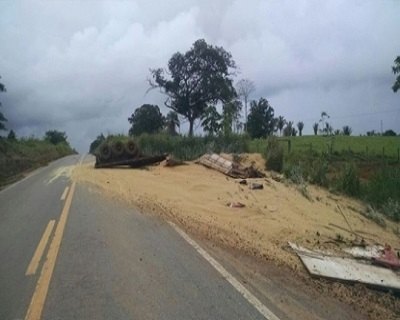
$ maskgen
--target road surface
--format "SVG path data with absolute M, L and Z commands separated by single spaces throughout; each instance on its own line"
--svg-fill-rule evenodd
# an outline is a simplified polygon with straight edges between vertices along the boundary
M 212 252 L 191 238 L 176 226 L 155 217 L 144 214 L 104 197 L 96 190 L 87 185 L 74 184 L 68 177 L 72 168 L 84 159 L 80 155 L 74 155 L 56 161 L 34 172 L 25 179 L 0 191 L 0 320 L 45 319 L 51 320 L 66 319 L 280 319 L 315 318 L 350 319 L 355 315 L 341 307 L 334 314 L 318 306 L 313 309 L 312 299 L 295 302 L 296 294 L 292 293 L 277 305 L 256 286 L 246 286 L 246 282 L 228 261 L 222 266 L 217 251 Z M 284 291 L 275 283 L 273 293 L 287 296 L 289 291 Z M 269 281 L 262 287 L 270 289 L 273 282 Z

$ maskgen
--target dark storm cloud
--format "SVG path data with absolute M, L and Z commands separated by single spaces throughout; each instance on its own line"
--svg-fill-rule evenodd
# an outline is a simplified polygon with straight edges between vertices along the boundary
M 257 89 L 252 98 L 263 96 L 270 100 L 277 113 L 295 121 L 304 120 L 306 132 L 311 132 L 311 126 L 323 110 L 331 115 L 334 126 L 351 125 L 356 133 L 379 128 L 382 119 L 385 127 L 400 131 L 399 112 L 387 111 L 398 108 L 400 96 L 390 91 L 394 79 L 390 67 L 395 57 L 400 54 L 398 31 L 400 27 L 400 3 L 396 1 L 185 1 L 166 2 L 154 1 L 26 1 L 22 2 L 4 1 L 0 2 L 0 75 L 9 92 L 0 96 L 4 112 L 10 120 L 7 126 L 15 128 L 19 135 L 42 135 L 45 130 L 56 128 L 66 131 L 73 145 L 85 152 L 90 142 L 99 133 L 120 133 L 128 131 L 127 117 L 142 103 L 158 103 L 166 113 L 162 97 L 156 90 L 146 94 L 149 68 L 166 65 L 168 59 L 175 51 L 186 51 L 197 38 L 205 38 L 208 42 L 222 46 L 231 52 L 239 67 L 238 79 L 242 77 L 253 79 Z

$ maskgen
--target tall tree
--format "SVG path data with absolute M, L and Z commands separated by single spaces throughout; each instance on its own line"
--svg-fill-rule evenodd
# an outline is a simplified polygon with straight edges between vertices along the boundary
M 4 124 L 7 120 L 1 111 L 0 112 L 0 130 L 6 130 L 6 128 Z M 5 84 L 0 83 L 0 92 L 5 92 L 6 90 L 5 86 L 3 85 Z M 0 103 L 0 108 L 1 106 L 1 101 Z M 0 78 L 1 80 L 1 75 Z
M 45 135 L 44 139 L 55 145 L 62 143 L 68 143 L 67 141 L 67 137 L 65 132 L 63 132 L 56 130 L 49 130 L 45 132 Z
M 279 131 L 280 135 L 281 137 L 282 135 L 282 131 L 286 123 L 286 121 L 284 117 L 282 116 L 278 116 L 278 118 L 276 120 L 276 126 Z
M 209 105 L 206 109 L 204 114 L 201 119 L 202 119 L 202 124 L 201 122 L 204 131 L 208 133 L 210 135 L 214 135 L 219 133 L 222 127 L 222 122 L 221 124 L 222 117 L 218 112 L 215 106 L 213 105 Z
M 163 128 L 164 124 L 164 118 L 160 111 L 159 107 L 156 105 L 145 104 L 138 108 L 137 108 L 128 120 L 131 125 L 129 132 L 130 135 L 139 135 L 143 133 L 147 133 L 151 134 L 159 132 Z
M 233 86 L 231 77 L 236 66 L 231 54 L 221 47 L 214 46 L 207 44 L 205 40 L 201 39 L 195 42 L 188 52 L 183 54 L 179 52 L 175 53 L 170 59 L 168 63 L 168 72 L 160 68 L 150 70 L 152 78 L 149 82 L 151 88 L 158 88 L 168 97 L 165 103 L 166 106 L 186 118 L 189 123 L 189 135 L 193 136 L 194 121 L 202 117 L 208 105 L 213 105 L 219 102 L 227 102 L 231 100 L 236 96 L 236 92 Z
M 180 123 L 178 115 L 175 111 L 170 111 L 167 115 L 165 119 L 165 124 L 168 134 L 173 135 L 177 135 L 177 133 L 176 128 L 180 128 Z
M 302 136 L 302 131 L 304 127 L 304 123 L 301 121 L 297 123 L 298 133 L 299 131 L 299 136 Z
M 98 135 L 96 139 L 90 144 L 89 153 L 91 154 L 95 154 L 96 150 L 106 139 L 102 133 L 99 135 Z
M 286 124 L 286 125 L 283 131 L 283 135 L 286 136 L 291 136 L 293 135 L 294 123 L 293 121 L 288 121 Z
M 400 56 L 396 56 L 398 57 L 394 60 L 394 66 L 392 66 L 392 70 L 395 75 L 398 74 L 399 74 L 396 78 L 395 82 L 392 87 L 393 91 L 396 92 L 400 89 Z
M 237 124 L 239 120 L 240 116 L 240 112 L 242 108 L 242 104 L 240 100 L 235 99 L 223 105 L 223 114 L 222 112 L 223 124 L 222 122 L 223 127 L 224 135 L 228 135 L 232 133 L 235 126 L 236 132 L 237 130 Z
M 9 133 L 7 137 L 8 140 L 16 140 L 16 136 L 15 132 L 11 129 L 9 132 Z
M 318 135 L 318 130 L 319 126 L 318 122 L 317 122 L 313 124 L 313 127 L 314 135 Z
M 255 91 L 255 86 L 253 82 L 251 80 L 247 79 L 241 79 L 236 85 L 238 96 L 243 98 L 244 102 L 245 112 L 245 120 L 244 124 L 246 133 L 247 131 L 247 126 L 248 116 L 247 111 L 249 96 L 250 98 L 251 93 Z
M 256 101 L 251 101 L 250 106 L 250 112 L 248 118 L 248 132 L 252 138 L 261 138 L 270 135 L 274 132 L 275 123 L 274 116 L 274 109 L 270 105 L 268 101 L 264 98 L 260 98 L 258 102 Z
M 332 134 L 333 130 L 332 126 L 330 125 L 328 121 L 327 120 L 331 117 L 324 111 L 322 112 L 321 113 L 321 117 L 319 121 L 320 125 L 321 123 L 320 132 L 323 134 L 329 135 Z
M 387 130 L 381 135 L 386 136 L 396 136 L 396 132 L 391 129 Z

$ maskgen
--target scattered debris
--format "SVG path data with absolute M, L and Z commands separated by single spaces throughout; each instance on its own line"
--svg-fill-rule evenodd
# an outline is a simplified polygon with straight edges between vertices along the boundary
M 182 165 L 186 165 L 186 163 L 184 161 L 175 159 L 170 156 L 167 156 L 165 160 L 162 163 L 163 166 L 168 167 L 173 167 Z
M 385 248 L 384 248 L 382 253 L 377 257 L 372 257 L 373 262 L 379 265 L 389 268 L 396 269 L 400 269 L 400 261 L 396 253 L 392 249 L 390 245 L 385 245 Z
M 229 206 L 231 208 L 241 208 L 245 207 L 245 204 L 238 202 L 230 202 L 232 203 L 228 203 L 227 206 Z
M 299 257 L 309 273 L 314 276 L 355 283 L 360 283 L 388 290 L 400 291 L 400 276 L 392 270 L 384 268 L 361 261 L 350 258 L 346 258 L 327 254 L 320 251 L 312 251 L 289 242 L 289 246 L 294 250 Z
M 393 269 L 400 269 L 400 261 L 397 253 L 392 249 L 390 245 L 385 245 L 385 247 L 378 245 L 362 247 L 354 247 L 342 249 L 346 252 L 350 254 L 355 258 L 361 259 L 365 259 L 371 261 L 371 262 L 381 266 Z
M 237 162 L 231 161 L 224 158 L 217 154 L 205 154 L 196 161 L 196 163 L 215 170 L 233 178 L 240 178 L 244 179 L 249 178 L 260 178 L 264 177 L 264 174 L 253 167 L 254 166 L 245 167 L 241 165 Z
M 283 178 L 284 180 L 283 175 L 276 173 L 272 171 L 271 174 L 271 178 L 276 181 L 278 182 L 282 182 Z
M 255 190 L 263 189 L 263 187 L 264 189 L 263 184 L 259 183 L 251 183 L 249 187 L 250 189 Z

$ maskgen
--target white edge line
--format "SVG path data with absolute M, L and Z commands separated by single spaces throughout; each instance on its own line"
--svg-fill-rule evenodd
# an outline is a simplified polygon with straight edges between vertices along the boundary
M 173 223 L 169 221 L 168 223 L 172 226 L 181 237 L 185 240 L 206 260 L 233 286 L 236 290 L 268 320 L 279 320 L 279 318 L 270 310 L 257 298 L 249 291 L 233 276 L 218 262 L 212 257 L 202 248 L 183 231 L 179 227 Z
M 69 186 L 66 186 L 66 187 L 60 199 L 62 201 L 64 201 L 65 200 L 69 190 Z

